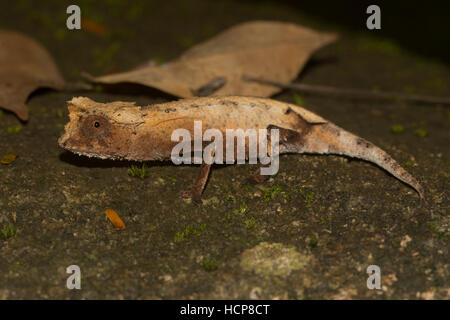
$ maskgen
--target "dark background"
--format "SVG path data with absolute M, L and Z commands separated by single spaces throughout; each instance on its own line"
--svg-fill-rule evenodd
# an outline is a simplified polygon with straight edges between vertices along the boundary
M 327 22 L 335 24 L 352 31 L 359 32 L 366 24 L 366 19 L 369 15 L 365 13 L 368 6 L 372 4 L 378 5 L 381 10 L 381 30 L 375 31 L 378 36 L 393 38 L 401 45 L 422 55 L 439 58 L 449 64 L 450 60 L 450 2 L 440 0 L 418 1 L 376 1 L 356 0 L 334 1 L 306 1 L 284 0 L 283 2 L 297 9 Z M 258 1 L 250 1 L 257 5 Z

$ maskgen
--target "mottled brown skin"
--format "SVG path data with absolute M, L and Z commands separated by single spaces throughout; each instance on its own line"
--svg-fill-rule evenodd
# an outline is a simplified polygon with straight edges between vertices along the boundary
M 376 164 L 416 190 L 423 200 L 424 192 L 419 183 L 393 159 L 385 152 L 371 143 L 344 130 L 313 113 L 298 106 L 269 99 L 232 96 L 210 97 L 186 99 L 168 103 L 146 106 L 136 106 L 132 103 L 126 102 L 98 103 L 84 97 L 73 98 L 68 104 L 70 120 L 65 129 L 65 133 L 59 140 L 60 146 L 77 154 L 106 159 L 124 159 L 137 161 L 158 160 L 170 160 L 172 148 L 179 143 L 171 141 L 172 132 L 176 129 L 183 128 L 188 130 L 194 138 L 194 120 L 202 120 L 202 131 L 213 128 L 220 130 L 225 140 L 227 129 L 268 129 L 275 128 L 279 130 L 280 146 L 280 153 L 307 153 L 344 155 L 359 158 Z M 183 196 L 189 196 L 198 202 L 205 186 L 211 167 L 203 162 L 196 184 L 193 189 L 182 193 Z M 259 170 L 248 180 L 258 183 L 263 181 L 265 177 L 259 175 Z M 246 145 L 246 157 L 248 157 L 248 145 Z M 204 142 L 204 147 L 212 142 Z M 224 156 L 226 146 L 224 141 Z

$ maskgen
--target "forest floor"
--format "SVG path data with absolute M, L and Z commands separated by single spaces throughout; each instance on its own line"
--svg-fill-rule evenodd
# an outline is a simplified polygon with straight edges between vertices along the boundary
M 23 124 L 11 113 L 3 111 L 0 117 L 0 155 L 13 153 L 19 156 L 11 165 L 0 165 L 0 299 L 232 299 L 236 298 L 289 299 L 450 299 L 449 268 L 450 110 L 440 105 L 416 105 L 398 101 L 343 100 L 324 96 L 300 95 L 304 107 L 381 147 L 417 178 L 425 188 L 426 200 L 422 205 L 414 191 L 375 165 L 338 156 L 286 155 L 281 157 L 279 174 L 260 185 L 250 187 L 242 183 L 255 168 L 250 164 L 214 168 L 203 196 L 203 205 L 196 205 L 179 197 L 178 193 L 194 182 L 198 168 L 147 162 L 148 178 L 138 179 L 127 174 L 132 163 L 96 160 L 73 155 L 61 149 L 56 142 L 68 120 L 66 102 L 74 96 L 87 96 L 98 101 L 134 101 L 143 105 L 175 99 L 157 91 L 137 86 L 115 86 L 90 92 L 60 92 L 39 89 L 28 101 L 30 120 Z M 256 19 L 289 21 L 324 30 L 335 31 L 334 26 L 322 23 L 282 4 L 195 0 L 155 4 L 145 1 L 128 6 L 117 0 L 105 10 L 98 2 L 80 1 L 83 15 L 107 27 L 110 33 L 104 37 L 82 31 L 68 31 L 65 27 L 65 1 L 46 1 L 38 8 L 33 8 L 25 1 L 15 1 L 0 10 L 1 27 L 23 32 L 39 40 L 52 54 L 66 79 L 77 82 L 81 70 L 96 75 L 130 69 L 149 59 L 168 61 L 193 45 L 236 23 Z M 447 65 L 407 51 L 392 41 L 374 38 L 363 28 L 360 33 L 337 30 L 343 35 L 339 41 L 318 51 L 295 81 L 304 83 L 427 94 L 449 95 L 450 71 Z M 66 289 L 66 267 L 77 264 L 81 269 L 81 290 Z M 369 290 L 366 284 L 370 264 L 381 268 L 381 290 Z M 103 213 L 106 208 L 114 209 L 126 223 L 126 230 L 116 231 Z M 285 90 L 272 98 L 295 103 L 294 92 Z

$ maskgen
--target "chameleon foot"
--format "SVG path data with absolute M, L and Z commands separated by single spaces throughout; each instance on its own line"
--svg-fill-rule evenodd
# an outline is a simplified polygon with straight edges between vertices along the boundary
M 201 196 L 197 193 L 193 192 L 193 190 L 184 190 L 186 191 L 182 191 L 179 193 L 180 197 L 185 198 L 191 198 L 193 202 L 197 204 L 201 204 Z
M 266 166 L 262 166 L 255 171 L 252 175 L 248 177 L 244 180 L 244 184 L 250 185 L 254 185 L 259 184 L 267 180 L 270 176 L 268 175 L 262 175 L 261 172 L 261 168 L 263 167 L 267 167 L 267 164 Z

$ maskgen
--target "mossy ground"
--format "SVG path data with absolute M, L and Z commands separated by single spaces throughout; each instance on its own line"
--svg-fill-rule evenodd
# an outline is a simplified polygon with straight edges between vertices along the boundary
M 424 184 L 427 200 L 422 206 L 415 192 L 376 166 L 360 161 L 333 156 L 289 155 L 281 157 L 280 173 L 261 185 L 250 187 L 242 183 L 255 168 L 249 165 L 214 167 L 200 207 L 178 197 L 178 192 L 193 183 L 197 173 L 196 167 L 147 162 L 147 177 L 141 179 L 127 175 L 132 163 L 95 160 L 79 157 L 63 151 L 56 143 L 67 120 L 66 101 L 81 94 L 100 101 L 127 100 L 147 104 L 169 100 L 166 95 L 140 87 L 121 86 L 89 92 L 57 92 L 40 90 L 29 99 L 30 121 L 22 124 L 10 112 L 2 112 L 0 119 L 0 154 L 18 154 L 12 165 L 0 165 L 0 226 L 8 235 L 0 239 L 0 298 L 108 299 L 253 298 L 314 299 L 343 298 L 449 298 L 449 196 L 450 182 L 449 147 L 450 109 L 437 105 L 419 106 L 396 101 L 343 100 L 328 97 L 299 95 L 286 90 L 274 98 L 284 101 L 302 101 L 305 107 L 382 147 Z M 165 61 L 175 57 L 188 47 L 235 23 L 252 19 L 274 19 L 291 21 L 316 27 L 329 28 L 286 5 L 269 2 L 263 4 L 198 0 L 154 4 L 144 1 L 131 6 L 119 1 L 108 1 L 108 9 L 98 2 L 80 1 L 84 16 L 106 26 L 110 34 L 102 37 L 80 31 L 65 30 L 65 1 L 44 1 L 39 9 L 24 1 L 16 1 L 0 11 L 1 27 L 22 31 L 36 38 L 50 49 L 67 80 L 78 81 L 80 70 L 96 74 L 129 69 L 150 58 Z M 367 30 L 360 33 L 344 33 L 340 41 L 317 52 L 297 80 L 305 83 L 431 94 L 449 95 L 450 77 L 448 66 L 407 52 L 389 40 L 375 40 Z M 280 251 L 274 256 L 284 262 L 296 262 L 287 271 L 262 254 L 259 261 L 248 262 L 248 252 L 256 252 L 265 246 Z M 73 264 L 79 265 L 82 273 L 82 290 L 68 290 L 66 268 Z M 382 290 L 368 290 L 366 268 L 373 264 L 380 266 L 382 273 Z M 126 230 L 116 231 L 103 213 L 106 208 L 113 208 L 126 223 Z

